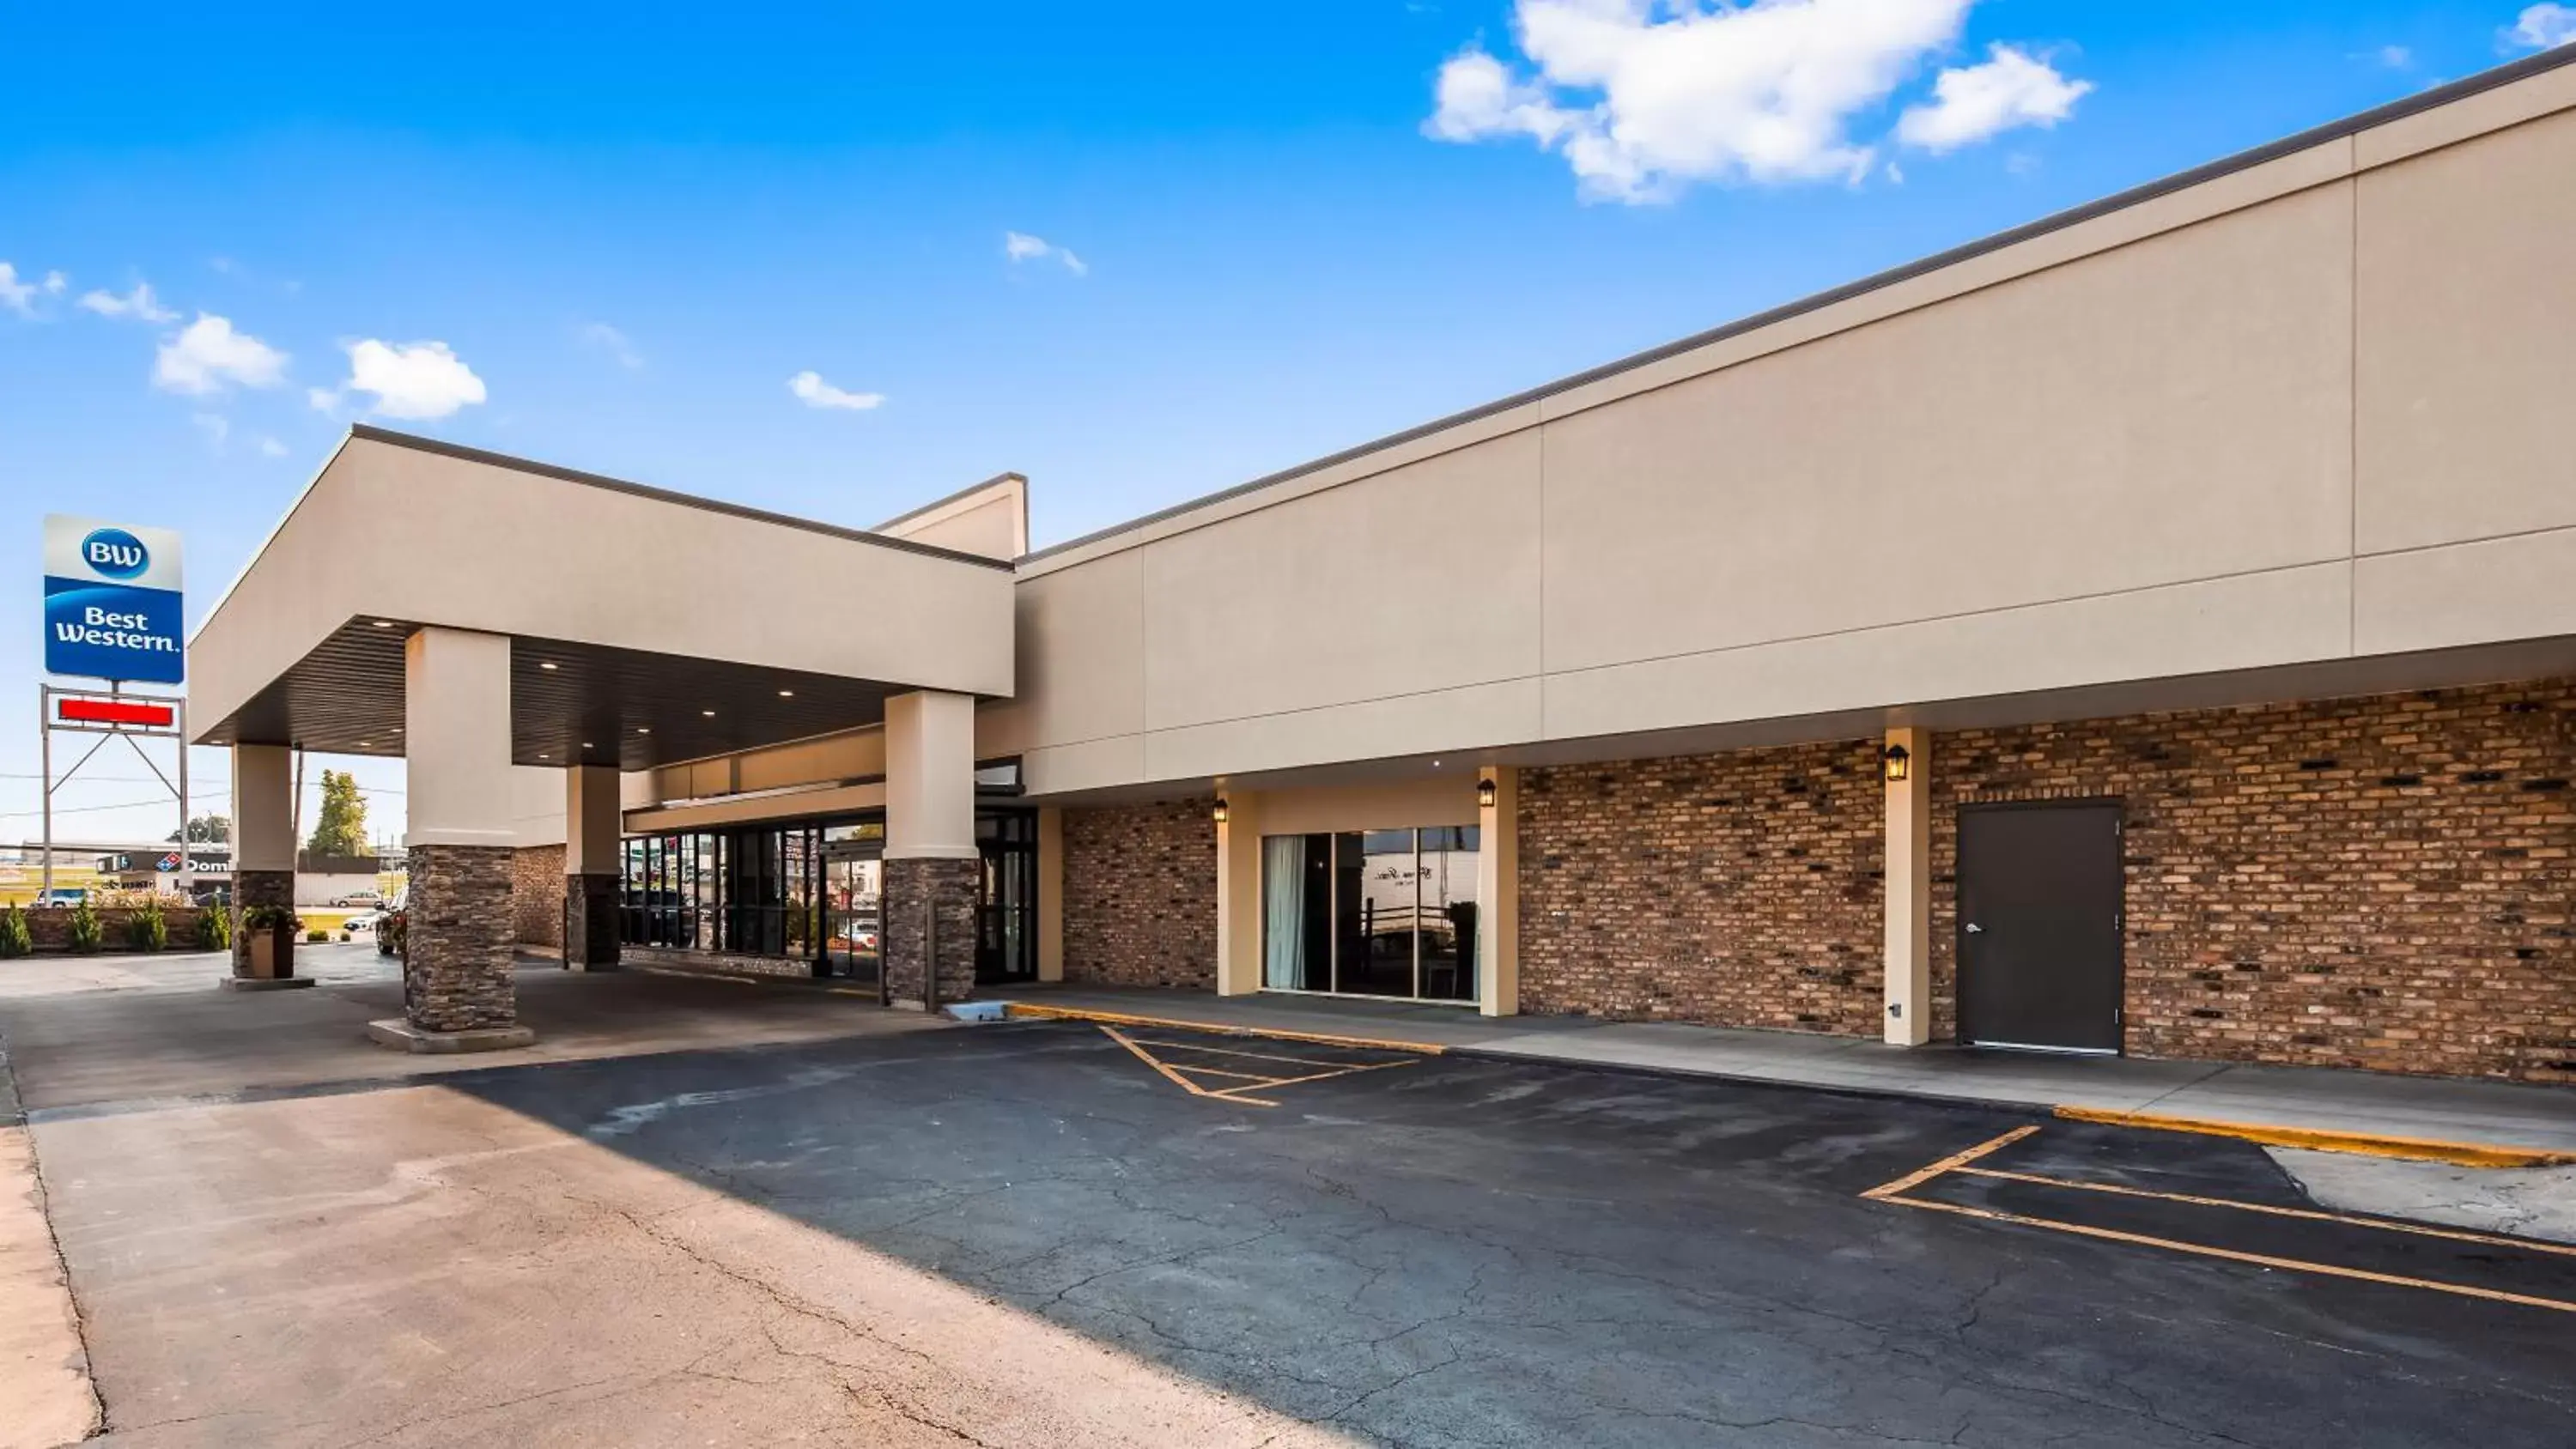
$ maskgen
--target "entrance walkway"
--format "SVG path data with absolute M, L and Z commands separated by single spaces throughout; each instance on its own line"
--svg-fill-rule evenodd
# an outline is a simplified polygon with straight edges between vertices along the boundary
M 1250 1031 L 1364 1039 L 1451 1054 L 1788 1085 L 1823 1090 L 2042 1108 L 2073 1117 L 2205 1131 L 2234 1129 L 2281 1146 L 2330 1146 L 2491 1166 L 2527 1166 L 2576 1159 L 2576 1090 L 2562 1087 L 2391 1075 L 2363 1071 L 2118 1058 L 2051 1057 L 1932 1047 L 1901 1049 L 1858 1038 L 1545 1016 L 1489 1018 L 1451 1007 L 1296 996 L 1225 997 L 1173 989 L 1038 986 L 1004 993 L 1013 1002 L 1080 1015 L 1123 1015 Z

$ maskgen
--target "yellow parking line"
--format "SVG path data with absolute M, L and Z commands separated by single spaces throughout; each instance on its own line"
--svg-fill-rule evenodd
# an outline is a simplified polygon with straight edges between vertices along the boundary
M 1983 1143 L 1947 1157 L 1917 1171 L 1860 1194 L 1866 1198 L 1884 1200 L 1990 1154 L 2025 1138 L 2040 1130 L 2036 1123 L 2013 1129 Z
M 1206 1046 L 1193 1043 L 1138 1037 L 1137 1041 L 1145 1045 L 1201 1053 L 1284 1063 L 1305 1066 L 1318 1064 L 1313 1059 Z
M 1974 1166 L 1952 1168 L 1960 1174 L 2059 1187 L 2120 1196 L 2172 1201 L 2193 1205 L 2226 1208 L 2296 1219 L 2328 1222 L 2529 1251 L 2576 1257 L 2576 1247 L 2538 1240 L 2486 1234 L 2305 1209 L 2134 1188 L 2123 1185 L 2067 1179 Z
M 2576 1303 L 2463 1285 L 2227 1249 L 2111 1229 L 2057 1221 L 1991 1209 L 1887 1195 L 1883 1189 L 1865 1195 L 1891 1204 L 2036 1228 L 2291 1271 L 2315 1273 L 2394 1286 L 2404 1286 L 2477 1299 L 2576 1313 Z
M 1443 1055 L 1447 1048 L 1435 1043 L 1357 1037 L 1159 1017 L 1021 1002 L 1007 1003 L 1008 1014 L 1015 1017 L 1086 1021 L 1127 1026 L 1182 1030 L 1238 1037 L 1302 1042 L 1354 1048 L 1399 1051 L 1422 1055 Z
M 1260 1106 L 1277 1106 L 1275 1102 L 1234 1095 L 1230 1092 L 1204 1088 L 1189 1080 L 1142 1048 L 1134 1041 L 1111 1025 L 1099 1023 L 1099 1029 L 1169 1080 L 1191 1094 Z
M 1275 1082 L 1280 1079 L 1274 1077 L 1182 1063 L 1169 1063 L 1176 1070 L 1189 1073 L 1224 1077 L 1264 1084 Z
M 1374 1070 L 1411 1065 L 1413 1063 L 1400 1061 L 1351 1066 L 1300 1076 L 1268 1079 L 1266 1086 L 1275 1087 L 1307 1083 Z

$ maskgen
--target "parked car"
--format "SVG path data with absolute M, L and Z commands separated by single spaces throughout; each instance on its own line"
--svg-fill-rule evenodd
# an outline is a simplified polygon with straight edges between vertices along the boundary
M 372 932 L 380 955 L 391 956 L 407 948 L 407 893 L 383 905 L 368 917 L 367 929 Z
M 69 888 L 59 887 L 43 893 L 36 904 L 45 907 L 74 907 L 83 902 L 90 892 L 85 888 Z
M 385 899 L 380 891 L 373 888 L 361 888 L 335 897 L 327 903 L 332 907 L 382 907 Z

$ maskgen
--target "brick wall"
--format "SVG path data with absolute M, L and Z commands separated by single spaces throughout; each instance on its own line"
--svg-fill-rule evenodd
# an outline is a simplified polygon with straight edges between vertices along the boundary
M 1215 981 L 1216 850 L 1210 798 L 1063 811 L 1065 980 L 1076 983 L 1174 986 L 1212 989 Z
M 1873 741 L 1860 740 L 1684 758 L 1528 770 L 1522 775 L 1518 812 L 1520 993 L 1525 1011 L 1875 1035 L 1881 1010 L 1883 795 Z
M 2118 796 L 2126 819 L 2126 1028 L 2132 1054 L 2576 1081 L 2576 791 L 2576 680 L 1940 735 L 1933 740 L 1935 1034 L 1954 1034 L 1956 811 L 1965 801 Z
M 562 944 L 562 921 L 566 897 L 565 846 L 560 844 L 515 849 L 511 866 L 511 904 L 517 943 L 557 947 Z

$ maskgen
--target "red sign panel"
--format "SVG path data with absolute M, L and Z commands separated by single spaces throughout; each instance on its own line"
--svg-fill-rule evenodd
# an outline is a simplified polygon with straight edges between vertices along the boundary
M 58 701 L 59 718 L 65 722 L 162 727 L 173 727 L 176 717 L 174 707 L 166 704 L 64 697 Z

